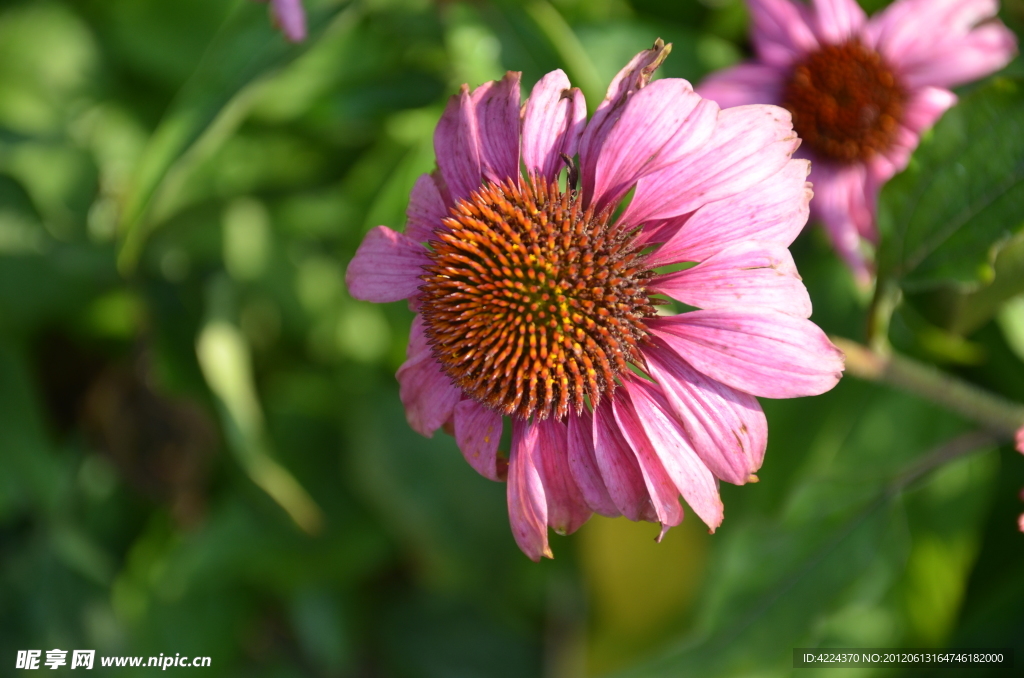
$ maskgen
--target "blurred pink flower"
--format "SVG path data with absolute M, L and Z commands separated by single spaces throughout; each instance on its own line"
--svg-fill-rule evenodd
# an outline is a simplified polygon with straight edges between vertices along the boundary
M 869 20 L 855 0 L 812 0 L 810 6 L 796 0 L 747 0 L 752 18 L 752 38 L 757 56 L 755 60 L 711 75 L 697 90 L 724 107 L 758 103 L 778 103 L 793 113 L 794 126 L 804 143 L 800 156 L 814 160 L 811 178 L 815 190 L 812 214 L 823 222 L 835 247 L 862 283 L 870 280 L 870 271 L 861 251 L 862 240 L 877 241 L 875 218 L 879 189 L 905 167 L 921 136 L 957 99 L 948 88 L 988 75 L 1006 65 L 1016 53 L 1016 37 L 995 17 L 998 0 L 898 0 Z
M 806 223 L 811 192 L 807 184 L 808 162 L 790 158 L 798 143 L 786 110 L 761 104 L 722 111 L 680 79 L 649 80 L 670 49 L 660 42 L 635 57 L 612 82 L 605 98 L 588 122 L 584 97 L 559 69 L 541 78 L 521 108 L 519 72 L 452 96 L 433 137 L 439 170 L 419 178 L 412 191 L 404 235 L 380 225 L 367 234 L 345 276 L 352 296 L 379 303 L 407 299 L 415 311 L 406 360 L 397 373 L 409 425 L 428 438 L 441 425 L 453 434 L 468 463 L 488 479 L 507 480 L 510 520 L 517 544 L 533 560 L 550 555 L 547 526 L 564 535 L 577 529 L 593 513 L 660 522 L 663 532 L 683 520 L 679 494 L 713 531 L 723 519 L 718 480 L 739 484 L 754 480 L 765 451 L 768 424 L 755 396 L 782 398 L 819 394 L 833 388 L 842 374 L 843 356 L 811 320 L 811 303 L 787 248 Z M 702 309 L 671 316 L 656 315 L 657 293 Z M 507 465 L 498 452 L 505 414 L 512 418 L 511 448 Z M 691 268 L 662 274 L 655 269 L 680 262 L 698 262 Z M 558 182 L 562 170 L 576 154 L 565 191 Z M 615 210 L 634 187 L 633 198 L 620 214 Z
M 288 40 L 292 42 L 301 42 L 306 38 L 307 32 L 305 14 L 301 0 L 254 0 L 263 3 L 270 2 L 274 24 L 281 29 Z
M 1015 440 L 1016 450 L 1024 455 L 1024 425 L 1016 432 Z

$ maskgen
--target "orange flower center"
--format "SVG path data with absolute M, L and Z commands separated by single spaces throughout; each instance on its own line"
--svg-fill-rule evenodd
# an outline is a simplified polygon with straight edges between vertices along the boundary
M 796 64 L 783 92 L 783 106 L 791 112 L 795 129 L 804 142 L 819 156 L 842 163 L 850 163 L 868 160 L 875 154 L 887 150 L 893 142 L 904 110 L 906 94 L 889 66 L 878 53 L 855 40 L 843 44 L 824 46 Z
M 615 390 L 615 376 L 627 368 L 627 362 L 641 363 L 638 345 L 647 334 L 643 319 L 656 314 L 645 288 L 651 272 L 646 268 L 633 234 L 609 224 L 609 214 L 583 210 L 576 192 L 561 192 L 556 184 L 526 182 L 520 187 L 510 183 L 485 185 L 453 208 L 444 228 L 436 231 L 421 291 L 421 309 L 428 341 L 447 375 L 472 398 L 500 412 L 525 419 L 564 418 L 571 407 L 581 412 L 588 397 L 593 407 Z

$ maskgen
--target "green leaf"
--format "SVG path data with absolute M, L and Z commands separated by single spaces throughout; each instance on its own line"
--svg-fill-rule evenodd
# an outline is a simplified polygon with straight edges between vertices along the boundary
M 992 261 L 1005 242 L 1024 228 L 1024 85 L 1017 81 L 1001 78 L 967 96 L 940 121 L 916 153 L 910 167 L 886 186 L 880 198 L 879 225 L 882 239 L 879 266 L 881 275 L 893 278 L 908 292 L 950 284 L 973 290 L 992 279 Z

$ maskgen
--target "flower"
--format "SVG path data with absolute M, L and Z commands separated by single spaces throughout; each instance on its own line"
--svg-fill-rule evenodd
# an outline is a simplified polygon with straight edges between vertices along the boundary
M 1024 454 L 1024 425 L 1016 432 L 1015 439 L 1015 446 L 1017 451 Z
M 756 59 L 710 76 L 697 91 L 725 107 L 757 103 L 776 103 L 792 112 L 795 130 L 804 141 L 801 156 L 813 160 L 812 180 L 816 196 L 812 204 L 813 216 L 823 222 L 836 249 L 862 283 L 869 282 L 870 272 L 861 250 L 862 240 L 877 242 L 875 218 L 878 194 L 882 186 L 906 165 L 921 136 L 958 98 L 948 89 L 992 73 L 1007 64 L 1017 51 L 1014 35 L 995 18 L 999 0 L 898 0 L 869 20 L 855 0 L 814 0 L 810 6 L 795 0 L 748 0 Z
M 301 0 L 254 0 L 257 2 L 270 3 L 270 8 L 274 24 L 281 29 L 288 40 L 292 42 L 302 42 L 306 37 L 307 31 L 305 14 Z
M 574 532 L 593 513 L 661 522 L 663 532 L 683 519 L 679 494 L 713 531 L 724 517 L 717 480 L 740 484 L 755 480 L 765 451 L 768 424 L 755 396 L 779 398 L 818 394 L 833 388 L 842 374 L 843 356 L 808 318 L 812 307 L 787 248 L 806 223 L 810 196 L 807 161 L 791 159 L 798 142 L 786 110 L 761 104 L 722 111 L 681 79 L 649 80 L 671 48 L 660 41 L 624 66 L 589 122 L 583 95 L 559 69 L 540 79 L 521 108 L 519 72 L 452 96 L 433 136 L 438 170 L 420 177 L 412 190 L 404 235 L 380 225 L 368 233 L 347 269 L 346 282 L 353 297 L 380 303 L 407 299 L 415 312 L 406 361 L 396 373 L 409 424 L 426 437 L 445 425 L 472 467 L 490 480 L 506 480 L 510 521 L 517 544 L 533 560 L 550 555 L 547 526 L 562 534 Z M 700 309 L 676 315 L 658 315 L 661 294 Z M 498 451 L 505 416 L 511 418 L 511 447 L 507 465 Z M 660 266 L 697 261 L 691 268 L 664 273 Z

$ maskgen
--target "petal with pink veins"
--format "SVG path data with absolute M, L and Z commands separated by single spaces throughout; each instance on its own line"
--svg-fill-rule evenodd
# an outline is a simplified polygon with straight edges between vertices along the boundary
M 867 22 L 867 18 L 865 13 L 855 0 L 813 0 L 814 29 L 821 42 L 831 44 L 841 44 L 856 36 Z
M 436 159 L 444 183 L 453 201 L 464 199 L 480 187 L 482 173 L 480 141 L 477 122 L 473 103 L 468 86 L 463 85 L 459 93 L 450 97 L 445 110 L 435 129 L 433 141 Z
M 527 171 L 541 176 L 550 181 L 554 180 L 565 163 L 562 156 L 574 157 L 578 151 L 579 142 L 586 125 L 586 105 L 584 96 L 578 88 L 572 88 L 569 79 L 562 70 L 558 69 L 547 74 L 535 85 L 526 104 L 524 115 L 521 146 L 523 161 Z
M 661 385 L 661 391 L 675 416 L 681 422 L 696 453 L 715 476 L 727 482 L 740 485 L 757 478 L 753 474 L 760 468 L 765 454 L 768 430 L 766 418 L 756 398 L 705 376 L 694 369 L 663 343 L 657 342 L 644 348 L 644 353 L 651 376 Z
M 638 179 L 677 162 L 703 147 L 714 133 L 719 110 L 718 105 L 712 101 L 701 99 L 685 79 L 667 78 L 652 83 L 631 95 L 621 115 L 605 138 L 595 169 L 593 201 L 598 209 L 614 204 L 631 189 Z
M 509 71 L 501 80 L 486 82 L 471 93 L 479 143 L 480 161 L 483 178 L 495 183 L 500 183 L 510 179 L 517 183 L 520 175 L 520 87 L 521 73 Z
M 812 310 L 810 297 L 799 275 L 789 250 L 784 246 L 755 241 L 745 241 L 732 246 L 712 256 L 693 268 L 654 277 L 647 286 L 651 291 L 665 294 L 688 305 L 703 309 L 726 308 L 748 308 L 772 310 L 804 318 L 810 317 Z
M 567 419 L 568 433 L 568 457 L 569 469 L 587 504 L 593 511 L 609 517 L 621 515 L 611 497 L 602 477 L 595 455 L 592 416 L 589 411 L 585 410 L 581 413 L 570 412 Z
M 782 89 L 786 75 L 783 69 L 760 63 L 744 63 L 709 74 L 695 90 L 701 97 L 715 101 L 722 108 L 729 108 L 744 105 L 772 103 L 780 103 L 782 96 Z
M 752 20 L 751 39 L 761 60 L 771 65 L 785 67 L 800 59 L 808 53 L 817 49 L 819 45 L 813 29 L 809 8 L 800 3 L 796 3 L 791 0 L 748 0 L 747 4 Z
M 652 334 L 661 339 L 684 360 L 703 374 L 751 395 L 772 398 L 787 398 L 822 394 L 833 388 L 842 376 L 844 357 L 817 325 L 808 320 L 770 311 L 734 310 L 720 309 L 692 311 L 675 316 L 652 318 L 646 322 Z
M 539 429 L 538 448 L 547 503 L 548 523 L 558 534 L 565 535 L 573 533 L 589 519 L 591 512 L 580 489 L 575 482 L 569 466 L 567 432 L 566 424 L 550 418 L 533 424 Z
M 595 456 L 604 484 L 619 513 L 633 521 L 646 520 L 659 520 L 635 455 L 623 435 L 616 420 L 611 403 L 606 399 L 593 411 L 593 433 Z
M 739 195 L 707 204 L 691 215 L 673 220 L 661 230 L 666 243 L 648 257 L 649 264 L 655 266 L 688 261 L 702 261 L 732 245 L 748 240 L 757 240 L 785 246 L 790 245 L 807 223 L 812 192 L 807 180 L 810 165 L 807 160 L 791 159 L 781 170 Z
M 454 435 L 458 446 L 468 463 L 479 473 L 486 478 L 496 481 L 505 481 L 508 469 L 507 461 L 498 455 L 498 447 L 502 432 L 502 416 L 494 411 L 472 400 L 464 399 L 454 407 Z
M 622 218 L 623 223 L 639 224 L 656 219 L 664 219 L 690 213 L 705 204 L 740 194 L 783 169 L 800 142 L 793 128 L 789 112 L 780 107 L 768 105 L 750 105 L 721 110 L 715 132 L 711 139 L 698 153 L 643 178 L 638 182 L 633 199 Z
M 407 220 L 405 235 L 417 242 L 422 243 L 434 238 L 434 230 L 445 228 L 442 221 L 450 215 L 436 183 L 430 174 L 423 174 L 417 180 L 412 190 L 406 214 Z
M 424 266 L 430 263 L 425 248 L 416 241 L 385 226 L 377 226 L 368 233 L 357 250 L 346 271 L 346 285 L 351 296 L 357 299 L 379 303 L 396 301 L 417 295 Z
M 507 498 L 511 528 L 517 544 L 526 555 L 537 563 L 542 557 L 553 558 L 547 538 L 547 502 L 541 472 L 539 454 L 539 431 L 537 425 L 518 419 L 513 419 L 512 448 L 510 454 L 507 485 Z
M 681 524 L 684 514 L 679 501 L 680 488 L 666 469 L 665 463 L 672 463 L 666 459 L 664 464 L 660 455 L 665 451 L 649 438 L 642 420 L 650 414 L 645 411 L 641 413 L 634 408 L 629 388 L 620 387 L 621 391 L 616 393 L 612 399 L 615 419 L 624 437 L 635 455 L 656 513 L 662 529 L 658 539 L 662 539 L 668 528 Z M 715 482 L 708 471 L 712 486 Z M 632 380 L 624 379 L 624 385 Z M 658 419 L 654 425 L 663 423 Z

